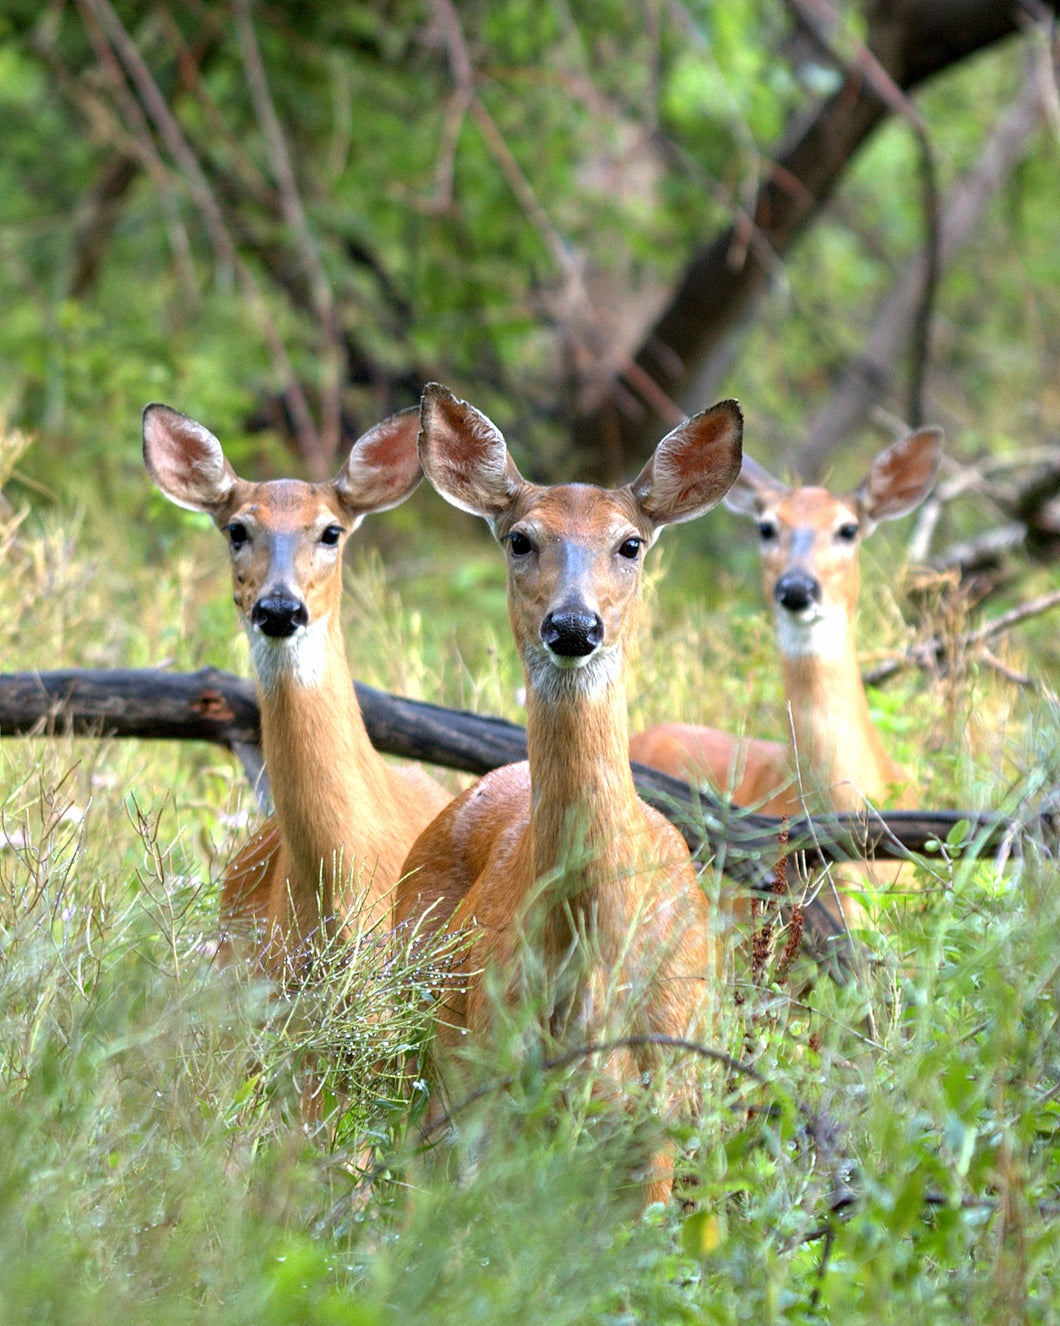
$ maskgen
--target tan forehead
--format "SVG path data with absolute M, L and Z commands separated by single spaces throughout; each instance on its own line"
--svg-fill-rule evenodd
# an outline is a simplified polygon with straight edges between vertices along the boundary
M 309 527 L 317 522 L 322 515 L 338 517 L 343 514 L 330 484 L 314 484 L 292 479 L 282 479 L 258 483 L 243 483 L 237 490 L 228 514 L 229 519 L 241 516 L 278 530 L 291 531 Z
M 852 497 L 838 495 L 825 488 L 817 487 L 800 487 L 792 490 L 767 507 L 784 525 L 801 528 L 811 527 L 830 528 L 839 520 L 856 520 L 859 516 Z
M 584 542 L 603 541 L 630 527 L 644 533 L 643 520 L 628 489 L 608 490 L 589 485 L 567 484 L 548 488 L 529 486 L 505 522 L 504 534 L 520 523 L 533 524 L 540 532 Z

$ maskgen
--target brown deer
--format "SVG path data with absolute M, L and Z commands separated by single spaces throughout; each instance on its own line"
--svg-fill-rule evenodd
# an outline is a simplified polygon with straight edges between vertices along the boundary
M 634 736 L 629 751 L 633 759 L 682 778 L 706 777 L 718 788 L 731 791 L 733 803 L 775 815 L 801 814 L 804 801 L 837 811 L 857 811 L 872 806 L 910 807 L 916 800 L 910 776 L 887 755 L 870 714 L 857 659 L 855 624 L 860 585 L 859 554 L 861 542 L 881 520 L 898 518 L 912 510 L 929 492 L 938 471 L 942 433 L 938 428 L 924 428 L 892 444 L 874 459 L 863 482 L 851 493 L 836 493 L 822 487 L 788 487 L 745 455 L 740 476 L 726 497 L 726 506 L 757 521 L 765 596 L 773 606 L 792 744 L 742 737 L 718 729 L 676 722 L 661 723 Z M 853 915 L 855 905 L 844 899 L 843 909 Z
M 420 417 L 415 409 L 394 415 L 359 438 L 334 481 L 319 484 L 287 479 L 256 483 L 238 478 L 216 438 L 203 426 L 164 405 L 152 404 L 143 411 L 143 453 L 148 472 L 163 494 L 180 506 L 209 514 L 228 540 L 235 603 L 247 633 L 261 707 L 262 740 L 276 812 L 236 856 L 223 880 L 221 958 L 231 957 L 233 936 L 256 927 L 256 954 L 266 970 L 280 980 L 299 973 L 314 949 L 344 929 L 352 911 L 359 927 L 390 929 L 393 891 L 409 846 L 452 795 L 417 768 L 399 770 L 386 763 L 371 746 L 351 681 L 341 626 L 342 552 L 347 539 L 366 514 L 396 506 L 412 492 L 422 476 L 416 448 Z
M 528 761 L 493 771 L 451 803 L 423 833 L 409 854 L 397 895 L 396 919 L 430 932 L 445 926 L 468 937 L 457 985 L 439 1016 L 436 1034 L 445 1062 L 467 1033 L 476 1045 L 488 1038 L 494 1010 L 488 972 L 502 980 L 509 1001 L 544 997 L 546 1033 L 565 1042 L 599 1044 L 613 1037 L 696 1037 L 708 1028 L 715 970 L 710 911 L 681 834 L 636 794 L 629 763 L 624 667 L 635 618 L 644 556 L 663 526 L 699 516 L 718 502 L 740 469 L 742 417 L 735 401 L 724 401 L 668 434 L 636 480 L 617 491 L 576 484 L 542 487 L 523 480 L 498 429 L 476 409 L 432 383 L 422 399 L 421 462 L 430 482 L 450 503 L 485 518 L 507 554 L 509 619 L 525 672 Z M 666 1055 L 655 1045 L 636 1043 L 604 1053 L 603 1080 L 615 1092 L 648 1076 L 671 1107 L 692 1108 L 694 1094 L 686 1074 L 674 1072 L 661 1082 Z M 672 1183 L 672 1159 L 668 1152 L 654 1157 L 646 1191 L 649 1200 L 666 1199 Z

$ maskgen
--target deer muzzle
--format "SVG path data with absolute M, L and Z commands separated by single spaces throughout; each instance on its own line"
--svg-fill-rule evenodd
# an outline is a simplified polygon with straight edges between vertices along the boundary
M 541 631 L 542 642 L 552 653 L 564 658 L 586 657 L 592 654 L 602 645 L 604 638 L 604 624 L 598 613 L 579 610 L 565 610 L 548 613 L 542 622 Z
M 251 614 L 252 625 L 267 637 L 278 639 L 290 637 L 299 629 L 308 625 L 309 618 L 308 609 L 303 601 L 286 591 L 280 590 L 261 597 L 254 603 Z

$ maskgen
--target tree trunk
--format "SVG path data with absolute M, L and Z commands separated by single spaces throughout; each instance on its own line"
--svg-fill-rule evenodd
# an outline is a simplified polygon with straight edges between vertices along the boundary
M 667 307 L 646 336 L 634 359 L 637 374 L 650 376 L 661 395 L 688 411 L 705 403 L 686 399 L 705 362 L 739 322 L 747 319 L 768 284 L 771 269 L 791 251 L 805 227 L 824 207 L 860 147 L 892 111 L 884 85 L 908 93 L 929 77 L 1021 30 L 1021 6 L 1001 0 L 866 0 L 868 31 L 865 58 L 846 70 L 842 86 L 820 108 L 807 127 L 779 149 L 773 170 L 764 179 L 745 223 L 732 225 L 694 256 Z M 659 435 L 673 425 L 646 402 L 636 415 L 628 409 L 629 393 L 636 390 L 634 376 L 627 382 L 614 382 L 600 401 L 574 421 L 570 436 L 581 454 L 615 458 L 625 475 L 641 464 Z M 1055 12 L 1060 0 L 1048 0 L 1044 7 Z
M 818 482 L 835 448 L 849 438 L 874 403 L 893 379 L 896 362 L 909 344 L 926 275 L 927 256 L 918 257 L 885 300 L 863 350 L 832 393 L 824 408 L 810 425 L 796 456 L 795 471 L 804 483 Z M 1032 134 L 1040 125 L 1045 113 L 1044 88 L 1030 80 L 1019 102 L 1007 113 L 985 146 L 974 169 L 955 185 L 939 217 L 939 267 L 944 268 L 957 248 L 965 243 L 1001 186 L 1025 154 Z

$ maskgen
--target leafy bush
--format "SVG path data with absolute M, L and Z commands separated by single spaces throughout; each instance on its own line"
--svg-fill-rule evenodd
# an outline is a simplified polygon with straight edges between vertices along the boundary
M 352 1323 L 485 1321 L 634 1322 L 1055 1320 L 1060 1307 L 1053 1271 L 1058 1204 L 1057 1003 L 1059 898 L 1050 852 L 1032 836 L 1002 863 L 983 858 L 961 829 L 918 867 L 919 891 L 875 899 L 864 938 L 869 958 L 844 985 L 814 976 L 804 957 L 787 953 L 783 918 L 759 914 L 760 958 L 730 934 L 715 1045 L 729 1066 L 710 1068 L 703 1120 L 675 1132 L 692 1206 L 638 1211 L 629 1162 L 664 1126 L 647 1110 L 601 1111 L 582 1060 L 548 1066 L 515 1024 L 430 1147 L 421 1146 L 419 1096 L 399 1084 L 394 1064 L 423 1046 L 431 972 L 400 951 L 386 970 L 338 964 L 329 979 L 289 1000 L 211 962 L 219 871 L 254 817 L 222 754 L 64 736 L 5 741 L 0 757 L 0 1317 L 6 1322 Z M 215 534 L 189 528 L 151 571 L 115 559 L 73 522 L 7 515 L 0 578 L 9 612 L 0 665 L 192 658 L 241 665 Z M 494 550 L 473 541 L 453 583 L 430 566 L 387 575 L 374 553 L 356 560 L 348 604 L 352 649 L 369 680 L 519 716 Z M 776 663 L 753 597 L 722 620 L 690 594 L 676 595 L 676 570 L 653 582 L 631 693 L 643 719 L 676 709 L 720 722 L 739 708 L 756 731 L 776 699 Z M 1013 814 L 1030 813 L 1046 791 L 1060 723 L 1049 703 L 1020 707 L 997 674 L 965 672 L 960 707 L 904 678 L 886 693 L 896 737 L 903 703 L 925 718 L 902 741 L 928 735 L 947 750 L 916 749 L 921 765 L 940 764 L 934 799 L 959 803 L 968 792 Z M 321 1070 L 329 1125 L 311 1137 L 298 1121 L 302 1082 Z M 969 742 L 969 712 L 995 728 L 992 741 Z

